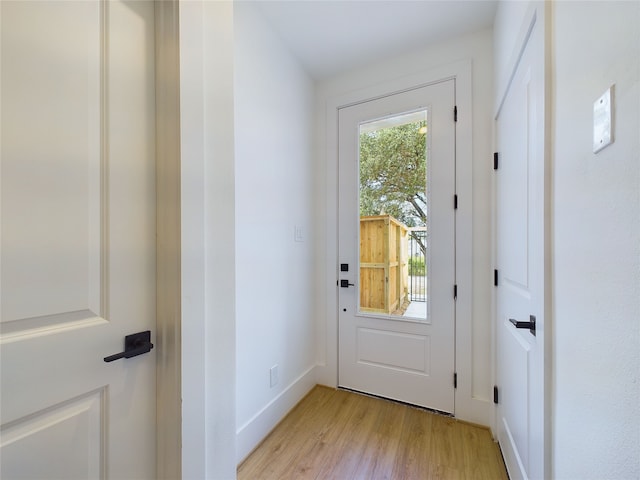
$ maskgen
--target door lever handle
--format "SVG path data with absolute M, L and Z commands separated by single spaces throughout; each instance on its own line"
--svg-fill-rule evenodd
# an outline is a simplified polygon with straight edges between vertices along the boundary
M 509 320 L 516 328 L 521 329 L 529 329 L 530 333 L 534 335 L 535 337 L 536 333 L 536 317 L 532 315 L 530 315 L 530 320 L 529 322 L 519 321 L 510 318 Z
M 347 288 L 350 286 L 354 286 L 354 284 L 350 283 L 349 282 L 347 279 L 341 279 L 340 282 L 340 286 L 343 288 Z
M 104 362 L 111 362 L 123 358 L 131 358 L 148 352 L 154 347 L 150 340 L 150 330 L 137 333 L 125 336 L 125 344 L 124 351 L 119 353 L 108 356 L 104 358 Z

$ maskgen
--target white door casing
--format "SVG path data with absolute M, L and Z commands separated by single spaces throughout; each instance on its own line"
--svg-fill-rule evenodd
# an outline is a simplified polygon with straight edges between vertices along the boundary
M 153 2 L 95 2 L 0 2 L 2 63 L 0 286 L 1 315 L 0 330 L 1 379 L 0 444 L 2 478 L 155 478 L 155 352 L 106 364 L 103 357 L 122 351 L 124 335 L 155 328 L 155 167 L 154 12 Z
M 346 263 L 351 267 L 348 273 L 340 272 L 340 278 L 354 284 L 354 288 L 338 288 L 339 386 L 452 413 L 454 409 L 454 368 L 455 310 L 453 291 L 455 280 L 455 214 L 454 210 L 455 178 L 455 126 L 453 112 L 455 101 L 455 80 L 446 80 L 339 109 L 339 183 L 338 227 L 339 231 L 339 264 Z M 429 263 L 428 297 L 429 313 L 426 321 L 359 312 L 359 273 L 358 142 L 359 126 L 363 123 L 421 109 L 429 109 L 431 142 L 428 160 L 429 248 L 432 253 Z
M 546 238 L 548 234 L 545 213 L 546 194 L 544 135 L 544 63 L 542 22 L 534 14 L 528 27 L 522 50 L 496 118 L 496 130 L 498 162 L 496 177 L 496 257 L 499 281 L 496 296 L 496 376 L 499 395 L 497 409 L 497 435 L 511 479 L 543 479 L 546 474 L 545 364 L 546 276 Z M 535 319 L 535 334 L 526 326 Z

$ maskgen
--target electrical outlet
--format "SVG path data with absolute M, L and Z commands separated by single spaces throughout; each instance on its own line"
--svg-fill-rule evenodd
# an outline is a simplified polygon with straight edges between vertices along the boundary
M 277 385 L 279 380 L 278 375 L 278 366 L 277 364 L 273 366 L 272 366 L 270 370 L 270 387 L 272 388 Z

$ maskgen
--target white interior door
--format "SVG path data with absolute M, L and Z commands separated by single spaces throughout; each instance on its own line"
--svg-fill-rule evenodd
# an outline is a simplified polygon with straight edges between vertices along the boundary
M 102 358 L 123 351 L 125 335 L 155 328 L 155 173 L 154 10 L 152 2 L 100 1 L 1 1 L 0 5 L 1 27 L 1 186 L 0 287 L 1 311 L 0 334 L 1 378 L 0 476 L 4 479 L 155 478 L 155 352 L 107 363 Z
M 339 109 L 339 386 L 448 412 L 454 412 L 455 252 L 455 124 L 454 120 L 455 86 L 453 79 Z
M 543 65 L 541 27 L 535 23 L 497 118 L 496 128 L 499 157 L 499 167 L 496 173 L 497 266 L 499 274 L 497 294 L 496 354 L 499 397 L 497 409 L 498 425 L 498 437 L 511 480 L 544 477 L 545 420 L 544 415 L 544 330 L 545 310 L 544 306 L 545 230 L 544 204 L 545 195 L 543 133 Z M 532 324 L 535 318 L 535 331 Z

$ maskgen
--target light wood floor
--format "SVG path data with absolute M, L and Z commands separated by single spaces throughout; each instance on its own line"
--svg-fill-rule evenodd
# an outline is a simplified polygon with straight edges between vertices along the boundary
M 508 479 L 499 449 L 492 439 L 489 430 L 409 406 L 349 392 L 316 386 L 285 418 L 263 442 L 238 468 L 238 480 L 312 479 L 361 480 L 388 479 L 444 479 L 495 480 Z

